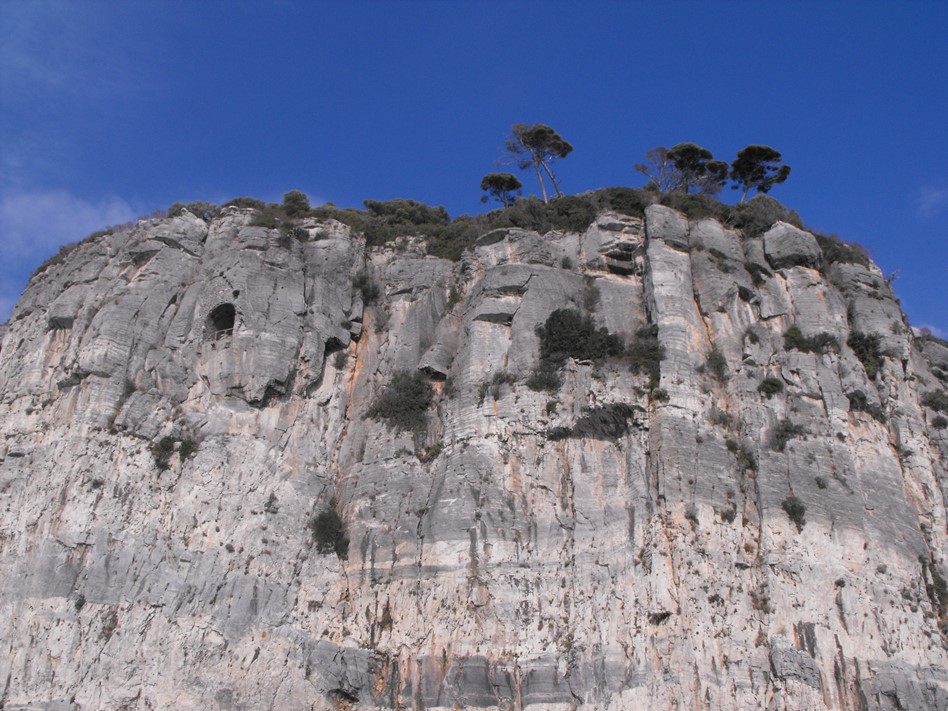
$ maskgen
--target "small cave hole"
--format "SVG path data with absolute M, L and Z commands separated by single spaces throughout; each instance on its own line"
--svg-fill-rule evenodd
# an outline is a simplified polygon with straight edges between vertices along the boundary
M 225 303 L 219 305 L 212 310 L 208 317 L 207 324 L 208 335 L 214 340 L 220 340 L 226 337 L 232 336 L 235 324 L 236 314 L 236 310 L 233 304 L 229 303 Z

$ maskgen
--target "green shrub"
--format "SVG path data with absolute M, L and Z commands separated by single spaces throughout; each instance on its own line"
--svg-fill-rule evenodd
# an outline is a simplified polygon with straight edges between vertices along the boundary
M 919 556 L 919 561 L 922 566 L 922 578 L 925 582 L 926 592 L 940 620 L 939 626 L 943 634 L 948 634 L 948 610 L 948 581 L 941 574 L 936 564 L 923 556 Z M 932 582 L 928 583 L 929 575 Z
M 802 501 L 793 495 L 789 495 L 782 503 L 782 508 L 787 514 L 790 520 L 796 525 L 798 532 L 801 532 L 806 522 L 805 518 L 806 508 Z
M 583 309 L 587 312 L 593 312 L 597 310 L 601 301 L 601 293 L 599 288 L 591 277 L 585 277 L 583 290 L 581 296 Z
M 347 559 L 348 555 L 349 539 L 346 534 L 344 524 L 336 508 L 336 502 L 333 498 L 327 507 L 308 522 L 317 551 L 324 554 L 334 553 L 341 559 Z
M 740 230 L 745 238 L 754 238 L 762 235 L 772 227 L 778 221 L 786 222 L 802 229 L 804 224 L 795 211 L 786 209 L 778 200 L 766 195 L 757 195 L 744 203 L 730 207 L 725 216 L 725 222 L 730 226 Z
M 278 229 L 289 219 L 282 206 L 274 204 L 269 204 L 261 208 L 252 218 L 249 224 L 252 226 L 257 226 L 269 229 Z
M 644 217 L 645 208 L 654 202 L 655 197 L 652 193 L 640 189 L 621 187 L 599 189 L 588 195 L 600 211 L 610 210 L 630 216 Z
M 275 493 L 271 492 L 264 506 L 264 511 L 271 514 L 275 514 L 279 512 L 278 499 Z
M 283 199 L 283 208 L 287 217 L 294 217 L 308 214 L 311 208 L 308 196 L 304 193 L 298 190 L 292 190 L 284 194 Z
M 416 455 L 420 463 L 425 464 L 432 462 L 444 451 L 444 444 L 441 442 L 437 442 L 427 447 L 425 447 L 419 450 Z
M 427 426 L 427 411 L 433 399 L 433 389 L 425 374 L 420 371 L 400 371 L 395 373 L 392 380 L 386 389 L 375 401 L 366 414 L 366 418 L 385 421 L 388 426 L 400 431 L 423 432 Z
M 706 360 L 706 368 L 718 382 L 726 382 L 728 378 L 728 371 L 726 357 L 714 347 L 708 354 Z
M 433 207 L 420 202 L 408 199 L 397 199 L 388 201 L 364 200 L 366 211 L 347 209 L 339 209 L 327 205 L 310 212 L 322 219 L 329 218 L 336 219 L 363 233 L 368 245 L 375 246 L 387 243 L 400 236 L 409 235 L 425 235 L 429 237 L 442 234 L 450 225 L 450 217 L 443 207 Z
M 309 237 L 309 232 L 293 222 L 282 205 L 270 204 L 259 210 L 250 221 L 250 226 L 255 226 L 278 230 L 280 234 L 277 244 L 285 249 L 289 249 L 293 241 L 307 241 Z
M 448 212 L 441 206 L 433 207 L 417 201 L 408 199 L 396 199 L 388 201 L 365 200 L 364 204 L 370 216 L 390 225 L 409 225 L 446 224 L 451 220 Z
M 509 228 L 519 228 L 544 234 L 554 230 L 584 232 L 592 223 L 599 210 L 614 210 L 621 213 L 640 217 L 644 215 L 644 207 L 651 203 L 651 198 L 641 191 L 628 188 L 609 188 L 582 195 L 560 197 L 545 203 L 534 197 L 517 199 L 512 206 L 475 216 L 463 215 L 446 224 L 425 224 L 422 233 L 427 236 L 427 254 L 458 261 L 466 248 L 471 248 L 481 236 L 491 231 Z
M 806 432 L 802 426 L 794 424 L 791 420 L 784 418 L 778 422 L 774 430 L 771 435 L 770 443 L 772 448 L 776 451 L 783 452 L 787 443 L 790 440 L 802 435 Z
M 758 471 L 758 463 L 754 454 L 746 446 L 742 445 L 737 453 L 737 461 L 742 471 L 750 470 L 753 471 Z
M 865 334 L 858 332 L 853 332 L 847 340 L 847 344 L 853 351 L 856 356 L 862 363 L 867 374 L 871 378 L 875 378 L 882 366 L 883 358 L 880 348 L 880 336 L 876 334 Z
M 507 228 L 519 228 L 544 234 L 552 230 L 583 232 L 592 223 L 598 211 L 610 209 L 629 215 L 642 216 L 651 199 L 645 192 L 629 188 L 609 188 L 582 195 L 558 197 L 546 203 L 534 197 L 518 199 L 512 206 L 475 216 L 462 215 L 452 220 L 445 209 L 406 199 L 384 201 L 364 200 L 365 210 L 341 208 L 328 204 L 302 212 L 282 206 L 249 205 L 273 214 L 259 218 L 263 227 L 278 227 L 281 220 L 306 214 L 321 219 L 335 219 L 362 233 L 370 246 L 383 245 L 402 235 L 416 235 L 426 237 L 427 254 L 456 261 L 483 235 L 493 230 Z
M 649 394 L 651 399 L 656 402 L 668 402 L 670 398 L 669 395 L 665 389 L 656 387 L 651 389 Z
M 178 445 L 179 460 L 184 462 L 196 453 L 198 446 L 197 442 L 187 437 L 177 438 L 171 435 L 165 435 L 156 442 L 152 443 L 150 449 L 156 465 L 159 471 L 164 471 L 170 468 L 170 462 L 175 450 L 176 445 Z
M 831 334 L 824 332 L 808 337 L 803 335 L 798 326 L 791 326 L 784 334 L 784 342 L 785 348 L 795 350 L 802 352 L 813 352 L 821 354 L 825 354 L 831 352 L 838 352 L 839 346 L 838 340 Z
M 490 379 L 482 382 L 479 388 L 479 405 L 482 404 L 488 392 L 490 392 L 493 400 L 496 402 L 500 398 L 502 386 L 516 384 L 516 379 L 512 374 L 505 371 L 496 371 Z
M 781 392 L 784 390 L 784 384 L 781 379 L 771 376 L 766 376 L 761 382 L 758 387 L 758 391 L 764 395 L 768 399 Z
M 379 287 L 367 272 L 361 272 L 352 278 L 352 284 L 355 289 L 361 292 L 363 303 L 366 305 L 374 303 L 380 297 L 381 292 Z
M 479 227 L 481 215 L 476 218 L 464 215 L 457 218 L 448 225 L 439 225 L 427 227 L 425 232 L 426 238 L 426 250 L 429 255 L 454 261 L 460 261 L 465 251 L 473 246 L 481 235 L 491 230 L 485 229 L 483 233 Z
M 533 390 L 555 391 L 562 383 L 559 371 L 567 359 L 599 361 L 607 357 L 621 355 L 624 349 L 621 339 L 603 327 L 597 328 L 591 318 L 571 309 L 558 309 L 551 313 L 543 325 L 537 327 L 536 332 L 540 340 L 540 361 L 525 384 Z
M 935 416 L 932 421 L 932 427 L 937 430 L 943 430 L 948 428 L 948 419 L 941 415 Z
M 708 418 L 711 423 L 715 425 L 724 427 L 728 429 L 733 429 L 737 424 L 736 418 L 731 414 L 712 405 Z
M 856 243 L 843 241 L 835 235 L 827 235 L 821 232 L 815 232 L 814 235 L 823 253 L 823 261 L 825 265 L 836 263 L 848 263 L 859 264 L 865 267 L 869 266 L 871 261 L 867 252 L 862 246 Z
M 447 300 L 447 309 L 450 310 L 460 302 L 461 298 L 461 294 L 456 285 L 452 284 L 451 288 L 450 288 Z
M 166 216 L 170 218 L 180 215 L 182 212 L 187 211 L 206 222 L 210 221 L 220 213 L 220 208 L 214 203 L 203 201 L 193 201 L 185 204 L 178 202 L 171 205 L 166 212 Z
M 667 619 L 671 617 L 672 613 L 668 611 L 663 611 L 657 612 L 650 613 L 648 618 L 651 625 L 660 625 L 664 623 Z
M 228 207 L 232 206 L 240 208 L 251 208 L 259 210 L 265 209 L 266 205 L 264 201 L 251 197 L 238 197 L 227 202 L 221 207 Z
M 725 273 L 732 273 L 734 268 L 728 256 L 721 251 L 715 248 L 708 249 L 708 253 L 717 268 Z
M 548 439 L 556 440 L 568 438 L 587 438 L 603 440 L 615 440 L 625 435 L 628 431 L 628 422 L 633 416 L 635 411 L 634 407 L 625 403 L 613 403 L 604 406 L 586 409 L 583 415 L 577 419 L 572 427 L 560 427 L 554 428 L 547 432 Z
M 850 406 L 850 411 L 857 412 L 865 412 L 869 414 L 878 421 L 883 423 L 887 420 L 885 414 L 880 405 L 870 403 L 865 393 L 861 390 L 857 390 L 852 393 L 846 395 Z
M 610 356 L 621 356 L 624 349 L 621 339 L 603 327 L 597 328 L 591 318 L 571 309 L 558 309 L 552 312 L 544 324 L 535 330 L 540 339 L 540 358 L 561 364 L 568 358 L 598 361 Z
M 185 438 L 180 441 L 179 451 L 179 455 L 182 460 L 190 459 L 197 451 L 198 447 L 198 443 L 191 439 Z
M 658 325 L 649 325 L 638 328 L 631 343 L 626 349 L 631 371 L 636 374 L 644 374 L 649 376 L 649 389 L 657 388 L 660 379 L 661 362 L 665 356 L 665 350 L 658 338 Z
M 556 392 L 562 385 L 562 377 L 560 374 L 560 365 L 552 362 L 541 359 L 537 366 L 535 367 L 526 381 L 527 387 L 534 391 L 539 391 Z
M 712 218 L 724 222 L 729 208 L 713 197 L 708 195 L 677 192 L 671 192 L 663 195 L 660 200 L 660 204 L 670 207 L 683 213 L 691 219 Z
M 330 218 L 338 220 L 363 233 L 369 246 L 376 246 L 385 244 L 400 236 L 413 235 L 422 235 L 428 238 L 429 253 L 440 252 L 437 256 L 459 259 L 464 249 L 472 244 L 477 236 L 469 223 L 470 218 L 461 217 L 454 224 L 444 207 L 433 207 L 417 201 L 406 199 L 398 199 L 389 201 L 364 200 L 365 211 L 350 209 L 339 209 L 329 205 L 314 210 L 310 213 L 322 219 Z
M 285 223 L 280 226 L 280 238 L 278 243 L 285 249 L 289 248 L 293 240 L 304 242 L 309 240 L 309 232 L 305 229 L 297 225 L 288 223 Z
M 754 262 L 745 262 L 744 265 L 745 268 L 751 276 L 754 285 L 760 287 L 765 283 L 765 277 L 771 277 L 772 273 L 764 267 Z
M 80 242 L 75 242 L 64 245 L 59 248 L 58 252 L 47 259 L 31 273 L 30 280 L 52 267 L 62 263 L 74 251 L 80 246 Z M 103 236 L 108 232 L 102 234 L 98 233 L 94 233 L 85 239 L 93 239 L 99 236 Z
M 921 401 L 923 405 L 939 412 L 948 414 L 948 392 L 944 391 L 929 391 L 924 394 Z
M 176 441 L 173 436 L 167 435 L 152 444 L 151 449 L 155 464 L 160 471 L 167 470 L 170 466 L 170 461 L 173 454 Z

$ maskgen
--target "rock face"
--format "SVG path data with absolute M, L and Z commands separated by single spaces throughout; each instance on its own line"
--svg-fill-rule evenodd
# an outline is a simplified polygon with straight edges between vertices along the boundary
M 946 531 L 948 433 L 935 407 L 944 406 L 948 348 L 912 335 L 878 268 L 824 263 L 813 236 L 779 223 L 760 240 L 653 205 L 644 219 L 605 213 L 584 233 L 491 232 L 459 264 L 426 256 L 415 237 L 373 249 L 339 222 L 306 223 L 303 240 L 249 224 L 252 211 L 230 208 L 209 224 L 188 214 L 88 241 L 33 278 L 0 336 L 0 707 L 7 709 L 520 709 L 943 709 L 948 707 L 948 537 Z M 642 326 L 654 326 L 665 353 L 658 384 L 620 359 L 566 362 L 557 392 L 537 392 L 525 384 L 540 359 L 537 326 L 562 307 L 576 309 L 630 344 Z M 435 389 L 425 431 L 404 432 L 364 415 L 398 372 L 421 370 Z M 329 506 L 339 511 L 350 543 L 344 559 L 316 544 L 309 523 Z M 787 350 L 782 334 L 793 325 L 807 338 L 835 338 L 835 347 Z M 855 332 L 878 338 L 878 368 L 848 343 Z

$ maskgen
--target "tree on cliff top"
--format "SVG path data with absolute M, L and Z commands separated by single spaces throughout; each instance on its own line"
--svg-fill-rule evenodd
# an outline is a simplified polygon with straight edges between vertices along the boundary
M 545 124 L 513 124 L 512 133 L 505 143 L 505 149 L 508 155 L 507 162 L 515 163 L 521 171 L 533 167 L 539 181 L 544 202 L 548 203 L 548 197 L 541 171 L 546 173 L 551 182 L 557 197 L 563 196 L 549 164 L 554 160 L 566 157 L 574 148 L 554 130 Z
M 283 195 L 283 205 L 285 212 L 288 217 L 293 217 L 307 213 L 311 209 L 309 200 L 306 194 L 298 190 L 292 190 Z
M 482 196 L 481 202 L 486 203 L 490 197 L 494 197 L 505 207 L 509 207 L 514 204 L 515 197 L 514 193 L 518 194 L 523 185 L 517 177 L 509 173 L 490 173 L 484 176 L 480 185 L 481 190 L 487 191 L 490 194 Z
M 784 182 L 790 174 L 791 168 L 783 163 L 781 153 L 767 145 L 750 145 L 738 152 L 737 156 L 731 165 L 730 178 L 736 184 L 731 187 L 737 189 L 744 188 L 740 203 L 744 203 L 750 190 L 755 189 L 760 193 L 767 193 L 775 184 Z
M 668 156 L 669 151 L 666 147 L 660 146 L 647 151 L 645 155 L 647 163 L 635 163 L 633 166 L 636 171 L 644 175 L 648 180 L 645 189 L 650 190 L 656 190 L 662 193 L 670 192 L 680 180 L 680 175 L 673 163 Z
M 668 150 L 667 156 L 673 164 L 680 177 L 673 189 L 685 193 L 697 192 L 707 194 L 714 194 L 720 191 L 728 175 L 728 165 L 725 161 L 714 160 L 711 151 L 693 143 L 681 143 Z

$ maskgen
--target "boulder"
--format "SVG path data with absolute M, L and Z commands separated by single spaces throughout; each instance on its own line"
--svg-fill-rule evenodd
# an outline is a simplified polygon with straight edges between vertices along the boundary
M 775 269 L 781 269 L 797 266 L 803 266 L 815 268 L 819 267 L 822 259 L 822 252 L 815 238 L 809 233 L 783 222 L 778 222 L 764 234 L 763 241 L 764 251 L 769 262 Z

